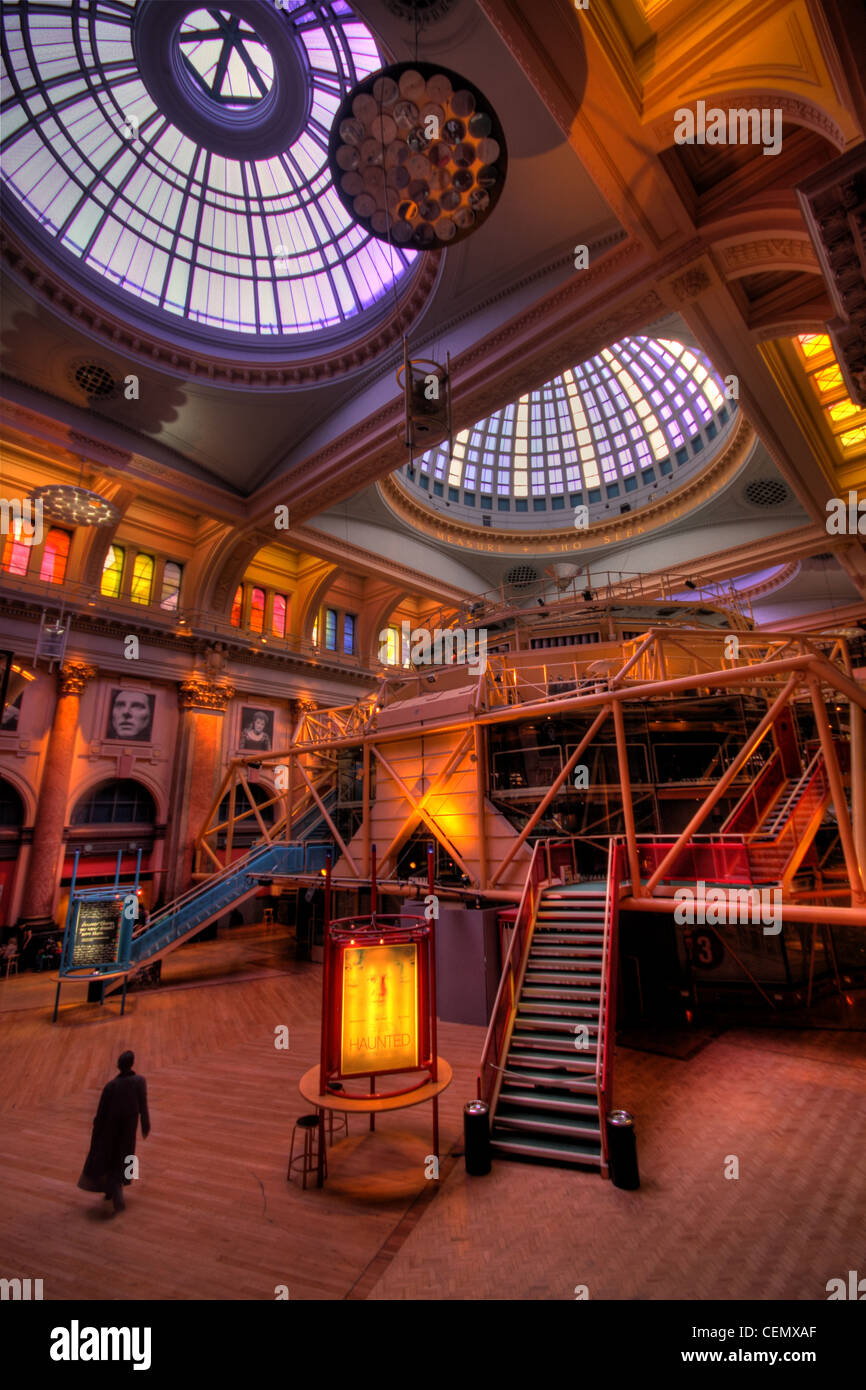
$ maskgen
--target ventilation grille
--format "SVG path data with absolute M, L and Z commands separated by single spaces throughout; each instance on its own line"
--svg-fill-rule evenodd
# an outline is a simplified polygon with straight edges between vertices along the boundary
M 530 566 L 515 566 L 507 572 L 505 579 L 506 583 L 511 586 L 518 589 L 527 587 L 539 579 L 538 573 L 536 569 Z
M 108 368 L 101 364 L 94 362 L 82 362 L 75 366 L 71 374 L 72 381 L 90 399 L 106 399 L 115 395 L 117 388 L 117 382 Z
M 748 483 L 744 490 L 743 496 L 750 505 L 764 509 L 781 506 L 788 501 L 791 495 L 787 486 L 783 481 L 773 478 L 758 478 Z

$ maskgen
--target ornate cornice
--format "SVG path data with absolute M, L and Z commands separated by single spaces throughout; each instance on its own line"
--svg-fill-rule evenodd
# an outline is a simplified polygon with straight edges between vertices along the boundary
M 0 234 L 0 256 L 13 277 L 25 288 L 90 337 L 104 339 L 115 350 L 173 376 L 187 380 L 191 378 L 220 387 L 261 390 L 300 387 L 330 381 L 369 364 L 400 339 L 407 323 L 422 314 L 441 269 L 441 253 L 423 253 L 407 288 L 398 293 L 398 306 L 390 305 L 383 319 L 364 330 L 362 321 L 356 325 L 361 333 L 348 344 L 332 343 L 326 351 L 300 362 L 263 360 L 260 340 L 227 344 L 224 353 L 208 352 L 204 341 L 201 346 L 170 342 L 171 324 L 166 322 L 164 334 L 139 324 L 131 325 L 119 305 L 117 310 L 90 298 L 85 290 L 74 288 L 50 262 L 42 260 L 26 237 L 15 233 L 7 223 Z M 277 360 L 282 351 L 289 355 L 283 344 L 276 343 L 270 355 Z
M 379 487 L 386 502 L 401 520 L 435 540 L 478 552 L 508 555 L 562 555 L 596 550 L 603 546 L 639 537 L 681 518 L 714 495 L 732 479 L 746 461 L 755 441 L 754 430 L 741 414 L 735 431 L 724 449 L 690 481 L 636 511 L 594 523 L 585 529 L 506 531 L 450 520 L 420 503 L 407 493 L 394 474 L 380 480 Z
M 224 713 L 230 701 L 235 694 L 235 687 L 230 681 L 223 679 L 215 680 L 202 676 L 193 675 L 180 682 L 178 692 L 179 705 L 182 710 L 199 709 Z
M 726 275 L 735 278 L 754 272 L 763 272 L 769 269 L 791 269 L 795 266 L 800 269 L 819 272 L 820 268 L 812 245 L 807 239 L 790 237 L 775 237 L 749 239 L 716 248 L 716 253 Z
M 98 674 L 97 668 L 81 660 L 72 659 L 66 661 L 57 674 L 59 693 L 61 697 L 74 696 L 81 696 L 88 682 L 96 678 Z

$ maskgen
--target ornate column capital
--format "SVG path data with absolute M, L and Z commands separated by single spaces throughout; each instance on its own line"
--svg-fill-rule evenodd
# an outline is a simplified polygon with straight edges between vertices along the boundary
M 97 668 L 83 661 L 77 660 L 70 660 L 65 662 L 58 674 L 59 695 L 63 696 L 74 695 L 81 695 L 88 681 L 95 679 L 98 674 Z
M 202 675 L 192 675 L 179 683 L 178 697 L 180 709 L 202 709 L 224 713 L 229 702 L 235 694 L 235 687 L 230 681 L 223 679 L 218 680 Z

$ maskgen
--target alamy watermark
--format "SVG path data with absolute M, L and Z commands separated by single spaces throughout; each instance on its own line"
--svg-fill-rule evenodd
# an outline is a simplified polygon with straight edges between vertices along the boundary
M 400 630 L 400 642 L 403 660 L 415 665 L 442 665 L 452 663 L 465 664 L 473 675 L 482 674 L 487 668 L 487 630 L 471 628 L 432 629 L 412 628 L 408 621 L 403 621 Z M 379 632 L 379 660 L 384 664 L 389 664 L 389 654 L 393 658 L 393 631 L 386 628 Z
M 695 111 L 688 107 L 678 108 L 675 112 L 676 125 L 674 139 L 676 144 L 762 144 L 764 156 L 778 156 L 782 147 L 782 108 L 734 108 L 726 110 L 714 107 L 707 108 L 705 100 L 698 100 Z
M 857 492 L 849 489 L 847 499 L 835 497 L 828 500 L 825 507 L 827 514 L 825 526 L 828 534 L 835 535 L 845 534 L 856 535 L 866 535 L 866 497 L 858 501 Z
M 764 935 L 777 935 L 782 929 L 782 895 L 779 889 L 707 886 L 704 881 L 698 881 L 696 891 L 687 887 L 678 888 L 673 895 L 677 905 L 674 912 L 674 920 L 679 924 L 699 925 L 744 924 L 763 924 Z
M 0 534 L 12 535 L 15 541 L 38 545 L 42 542 L 44 534 L 43 519 L 43 503 L 41 499 L 11 499 L 1 498 L 0 503 Z

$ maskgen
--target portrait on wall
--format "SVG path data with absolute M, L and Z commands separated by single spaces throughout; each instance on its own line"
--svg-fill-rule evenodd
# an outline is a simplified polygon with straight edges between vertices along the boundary
M 243 706 L 241 708 L 239 745 L 242 751 L 253 751 L 268 752 L 272 750 L 274 731 L 274 711 L 253 707 Z
M 154 694 L 124 687 L 112 689 L 111 693 L 105 738 L 112 740 L 150 742 L 152 733 L 155 699 Z

